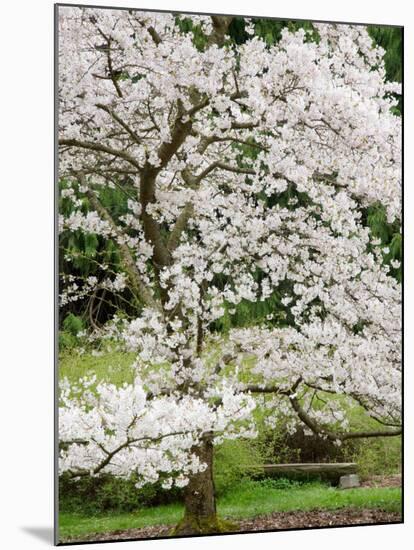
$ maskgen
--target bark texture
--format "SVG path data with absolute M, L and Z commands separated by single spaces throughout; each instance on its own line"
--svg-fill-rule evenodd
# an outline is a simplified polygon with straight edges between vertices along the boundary
M 206 437 L 199 446 L 193 449 L 193 451 L 207 467 L 204 471 L 192 476 L 189 483 L 186 488 L 184 497 L 185 511 L 183 519 L 180 521 L 173 531 L 172 535 L 191 535 L 212 533 L 216 533 L 235 530 L 236 526 L 233 523 L 217 518 L 213 470 L 213 444 L 210 437 Z

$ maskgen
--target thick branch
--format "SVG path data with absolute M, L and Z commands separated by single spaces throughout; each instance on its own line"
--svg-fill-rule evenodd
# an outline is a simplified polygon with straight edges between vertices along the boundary
M 228 16 L 211 16 L 213 30 L 208 39 L 207 47 L 213 44 L 217 44 L 218 46 L 222 46 L 225 40 L 225 36 L 228 30 L 228 28 L 233 18 L 234 17 Z
M 186 203 L 182 211 L 178 217 L 168 239 L 167 248 L 171 254 L 177 247 L 179 243 L 181 236 L 187 225 L 188 221 L 192 216 L 194 212 L 194 208 L 192 203 Z
M 217 162 L 216 167 L 222 170 L 227 171 L 234 173 L 241 174 L 256 175 L 256 171 L 252 169 L 248 168 L 241 168 L 236 166 L 232 166 L 224 163 L 222 162 Z
M 162 42 L 162 40 L 160 36 L 153 26 L 146 27 L 144 22 L 140 20 L 136 19 L 136 20 L 142 28 L 145 28 L 151 37 L 154 42 L 157 46 Z
M 250 122 L 236 122 L 236 121 L 231 124 L 231 128 L 234 129 L 253 129 L 257 127 L 258 125 L 258 123 Z
M 316 434 L 321 436 L 326 437 L 332 441 L 344 441 L 350 439 L 380 437 L 387 437 L 402 435 L 402 429 L 392 430 L 367 431 L 355 432 L 334 432 L 322 426 L 315 421 L 303 408 L 296 397 L 291 395 L 288 397 L 293 408 L 302 422 Z
M 140 167 L 136 160 L 127 153 L 101 144 L 87 141 L 83 141 L 75 139 L 63 139 L 59 139 L 59 145 L 63 146 L 74 147 L 82 148 L 88 150 L 105 153 L 122 159 L 128 162 L 134 166 L 138 170 L 140 170 Z
M 245 391 L 253 393 L 268 394 L 274 394 L 287 395 L 290 393 L 286 390 L 283 390 L 280 388 L 276 386 L 272 386 L 264 387 L 256 385 L 249 385 L 245 388 L 244 392 Z
M 158 168 L 158 172 L 167 165 L 169 161 L 177 151 L 191 131 L 192 125 L 190 118 L 183 123 L 183 118 L 185 114 L 181 101 L 179 99 L 177 103 L 178 113 L 171 134 L 171 141 L 162 143 L 159 148 L 157 153 L 161 163 Z
M 121 89 L 117 80 L 117 77 L 114 72 L 110 50 L 110 42 L 108 42 L 107 56 L 108 60 L 108 68 L 111 79 L 116 91 L 119 98 L 122 98 L 123 96 Z
M 275 394 L 284 395 L 288 397 L 292 407 L 304 424 L 316 434 L 327 438 L 332 441 L 343 441 L 351 439 L 378 437 L 388 437 L 397 436 L 402 434 L 402 429 L 390 430 L 367 431 L 353 432 L 334 432 L 319 424 L 306 412 L 295 395 L 295 391 L 303 379 L 299 378 L 295 383 L 290 390 L 283 390 L 277 386 L 272 386 L 262 387 L 255 385 L 247 386 L 246 390 L 252 393 Z
M 166 165 L 179 148 L 191 131 L 192 127 L 191 117 L 197 112 L 205 107 L 209 104 L 209 98 L 207 97 L 198 102 L 189 110 L 185 111 L 180 100 L 177 101 L 178 114 L 172 132 L 171 141 L 167 143 L 162 143 L 158 151 L 158 156 L 161 160 L 160 170 Z M 225 36 L 233 17 L 225 16 L 212 16 L 213 31 L 209 37 L 207 47 L 216 44 L 220 47 L 223 45 Z M 187 121 L 183 123 L 183 117 L 188 117 Z
M 228 136 L 223 137 L 215 136 L 211 136 L 213 137 L 208 137 L 203 140 L 202 144 L 205 150 L 206 146 L 216 142 L 225 142 L 229 141 L 231 142 L 240 144 L 265 151 L 270 151 L 269 147 L 253 142 L 237 138 L 238 137 Z
M 219 169 L 230 172 L 239 174 L 256 175 L 255 170 L 248 168 L 243 168 L 235 166 L 229 165 L 220 161 L 215 161 L 207 167 L 199 174 L 195 176 L 187 176 L 191 184 L 197 184 L 214 170 L 218 168 Z
M 145 238 L 154 248 L 153 258 L 157 268 L 170 265 L 171 261 L 171 255 L 164 242 L 159 224 L 147 210 L 147 206 L 156 202 L 155 191 L 155 182 L 157 170 L 148 165 L 142 171 L 140 185 L 141 219 L 143 225 Z

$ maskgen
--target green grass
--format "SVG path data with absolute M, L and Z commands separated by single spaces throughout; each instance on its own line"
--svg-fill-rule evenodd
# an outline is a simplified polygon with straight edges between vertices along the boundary
M 161 524 L 172 525 L 178 522 L 182 515 L 183 509 L 181 505 L 177 504 L 172 504 L 168 505 L 163 505 L 134 512 L 118 514 L 110 513 L 107 515 L 100 515 L 88 517 L 79 514 L 69 513 L 60 513 L 59 518 L 59 529 L 60 539 L 66 539 L 72 537 L 79 537 L 83 535 L 129 529 Z
M 319 508 L 332 510 L 345 507 L 370 508 L 379 508 L 389 511 L 399 511 L 401 494 L 400 488 L 364 488 L 341 490 L 319 483 L 306 484 L 284 489 L 272 488 L 259 482 L 245 481 L 224 496 L 218 502 L 219 513 L 236 518 L 250 517 L 275 512 L 283 512 L 299 510 L 306 511 Z
M 132 353 L 113 351 L 99 356 L 95 356 L 88 354 L 79 355 L 75 350 L 68 350 L 60 355 L 59 362 L 59 375 L 61 379 L 67 377 L 69 381 L 74 383 L 78 382 L 81 377 L 87 376 L 96 375 L 98 381 L 105 381 L 120 385 L 125 382 L 129 383 L 133 381 L 134 377 L 134 372 L 132 366 L 137 354 Z
M 243 481 L 236 486 L 219 500 L 217 506 L 219 515 L 237 520 L 276 512 L 285 512 L 298 510 L 305 511 L 316 509 L 333 510 L 346 507 L 367 508 L 376 508 L 397 513 L 401 508 L 401 490 L 397 488 L 360 488 L 343 491 L 318 483 L 293 486 L 285 489 L 278 489 L 257 481 Z M 183 507 L 179 504 L 170 504 L 149 508 L 144 508 L 132 513 L 115 514 L 111 513 L 87 517 L 81 514 L 67 513 L 60 513 L 60 538 L 65 539 L 90 534 L 122 530 L 160 524 L 173 525 L 178 522 L 183 513 Z

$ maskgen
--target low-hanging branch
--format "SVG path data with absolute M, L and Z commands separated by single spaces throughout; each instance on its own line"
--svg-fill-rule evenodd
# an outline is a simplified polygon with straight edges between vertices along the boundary
M 318 423 L 315 419 L 310 416 L 301 405 L 299 400 L 296 396 L 296 391 L 302 381 L 300 377 L 290 389 L 283 389 L 277 386 L 271 386 L 247 385 L 244 391 L 260 394 L 276 394 L 288 397 L 292 407 L 295 411 L 302 422 L 317 435 L 327 438 L 332 441 L 343 441 L 351 439 L 379 437 L 388 437 L 397 436 L 402 434 L 402 428 L 398 428 L 393 430 L 380 430 L 353 432 L 335 432 L 326 428 Z
M 192 432 L 186 430 L 182 431 L 175 431 L 157 436 L 145 436 L 138 438 L 127 438 L 126 441 L 121 444 L 112 451 L 108 451 L 100 444 L 95 441 L 91 442 L 94 443 L 103 451 L 106 456 L 96 467 L 91 470 L 78 470 L 74 471 L 68 470 L 69 476 L 74 478 L 87 476 L 96 475 L 107 466 L 108 466 L 112 459 L 123 450 L 129 447 L 132 447 L 138 443 L 146 441 L 153 443 L 158 442 L 167 437 L 172 437 L 182 435 L 187 435 Z M 61 441 L 66 447 L 74 444 L 81 445 L 89 445 L 91 441 L 84 440 L 72 440 L 68 441 Z
M 402 428 L 394 430 L 363 431 L 357 432 L 334 432 L 320 425 L 306 412 L 300 404 L 298 399 L 292 395 L 289 395 L 289 400 L 293 408 L 302 422 L 316 434 L 321 436 L 326 437 L 332 441 L 343 441 L 351 439 L 379 437 L 388 437 L 397 436 L 402 434 Z
M 117 157 L 124 160 L 128 162 L 132 165 L 139 171 L 141 168 L 134 158 L 124 151 L 120 150 L 98 143 L 73 139 L 66 139 L 63 138 L 59 139 L 59 146 L 75 147 L 87 150 L 104 153 L 110 155 Z

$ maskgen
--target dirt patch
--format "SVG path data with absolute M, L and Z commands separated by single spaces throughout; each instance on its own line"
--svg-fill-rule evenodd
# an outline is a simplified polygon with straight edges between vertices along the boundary
M 361 487 L 401 487 L 402 481 L 401 474 L 394 474 L 396 475 L 382 476 L 372 476 L 366 480 L 361 482 Z
M 354 525 L 397 522 L 402 520 L 399 513 L 392 513 L 379 510 L 363 509 L 342 509 L 337 511 L 321 510 L 315 510 L 307 512 L 298 512 L 276 513 L 266 516 L 252 518 L 248 520 L 244 520 L 240 522 L 240 530 L 254 531 L 305 528 L 335 526 Z
M 334 511 L 320 510 L 315 510 L 307 512 L 279 512 L 268 515 L 238 521 L 239 528 L 237 532 L 248 532 L 319 527 L 344 526 L 370 524 L 397 523 L 401 521 L 401 515 L 397 513 L 371 509 L 359 509 L 348 508 Z M 78 538 L 65 539 L 65 542 L 80 542 L 103 541 L 168 537 L 171 531 L 171 526 L 162 525 L 143 528 L 94 534 Z

